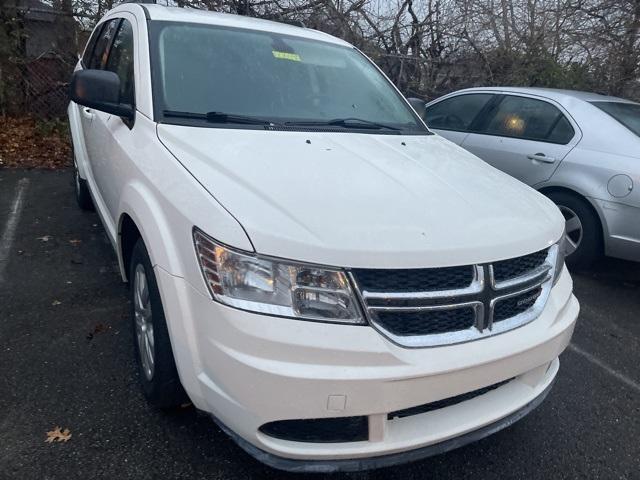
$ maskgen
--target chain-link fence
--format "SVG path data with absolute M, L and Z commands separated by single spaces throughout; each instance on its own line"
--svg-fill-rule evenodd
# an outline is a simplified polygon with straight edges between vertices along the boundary
M 72 15 L 56 10 L 39 0 L 31 0 L 11 3 L 7 0 L 0 8 L 0 113 L 4 116 L 21 116 L 28 115 L 44 119 L 56 118 L 64 115 L 68 101 L 67 85 L 77 58 L 77 47 L 80 39 L 85 36 L 80 26 Z
M 15 62 L 13 78 L 9 78 L 10 82 L 14 84 L 14 94 L 8 98 L 3 108 L 8 114 L 28 114 L 40 118 L 56 118 L 64 115 L 68 101 L 67 87 L 69 78 L 73 69 L 74 65 L 57 52 L 47 52 L 34 59 L 27 59 Z

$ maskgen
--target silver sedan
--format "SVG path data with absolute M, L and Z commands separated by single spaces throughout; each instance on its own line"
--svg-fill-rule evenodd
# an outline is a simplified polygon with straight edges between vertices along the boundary
M 426 122 L 432 130 L 473 153 L 498 169 L 502 170 L 543 193 L 556 203 L 566 219 L 568 263 L 585 267 L 601 254 L 640 262 L 640 104 L 619 98 L 584 92 L 534 88 L 514 88 L 494 87 L 465 89 L 442 97 L 422 106 Z

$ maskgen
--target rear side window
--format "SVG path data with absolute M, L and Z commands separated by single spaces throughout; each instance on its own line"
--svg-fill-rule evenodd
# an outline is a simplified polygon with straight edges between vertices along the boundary
M 86 65 L 88 69 L 103 69 L 106 63 L 111 43 L 116 31 L 120 19 L 116 19 L 106 22 L 100 33 Z
M 105 69 L 117 74 L 120 80 L 120 99 L 121 103 L 135 104 L 134 97 L 134 46 L 133 31 L 131 23 L 126 20 L 122 20 L 111 47 Z
M 481 133 L 561 144 L 567 144 L 573 137 L 575 132 L 570 123 L 558 108 L 545 101 L 525 97 L 511 96 L 505 96 L 496 109 L 494 115 Z
M 634 133 L 635 135 L 640 136 L 640 104 L 616 102 L 592 102 L 593 105 L 605 112 Z
M 492 94 L 466 94 L 446 99 L 427 108 L 425 115 L 425 121 L 430 128 L 449 130 L 465 131 L 469 129 L 470 125 L 483 108 L 492 97 Z

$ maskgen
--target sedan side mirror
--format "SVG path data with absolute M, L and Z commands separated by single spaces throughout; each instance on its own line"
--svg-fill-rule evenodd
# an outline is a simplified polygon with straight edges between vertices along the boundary
M 423 119 L 426 112 L 426 103 L 424 100 L 417 98 L 413 97 L 407 99 L 418 115 Z
M 120 80 L 117 74 L 113 72 L 103 70 L 87 69 L 74 72 L 70 85 L 70 98 L 75 102 L 84 106 L 132 120 L 134 116 L 134 109 L 133 105 L 120 103 Z

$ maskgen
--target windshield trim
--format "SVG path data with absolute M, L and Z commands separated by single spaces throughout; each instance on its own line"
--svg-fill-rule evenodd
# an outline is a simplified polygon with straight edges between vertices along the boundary
M 408 128 L 400 124 L 389 124 L 399 130 L 330 126 L 286 125 L 285 129 L 266 125 L 234 123 L 212 123 L 205 120 L 194 118 L 177 118 L 165 116 L 164 111 L 168 109 L 163 105 L 162 97 L 158 92 L 162 91 L 159 48 L 160 34 L 163 28 L 169 25 L 203 27 L 214 29 L 266 33 L 263 30 L 193 22 L 185 22 L 158 20 L 150 20 L 148 24 L 149 50 L 153 111 L 155 123 L 208 128 L 243 129 L 270 131 L 334 132 L 345 133 L 362 133 L 378 135 L 433 135 L 424 122 L 416 113 L 403 95 L 378 66 L 358 49 L 352 46 L 343 45 L 292 35 L 276 33 L 280 36 L 297 40 L 305 40 L 312 42 L 325 43 L 333 47 L 352 50 L 365 59 L 382 77 L 400 101 L 404 104 L 415 121 L 415 127 Z M 285 124 L 289 122 L 303 121 L 308 119 L 274 117 L 274 124 Z

